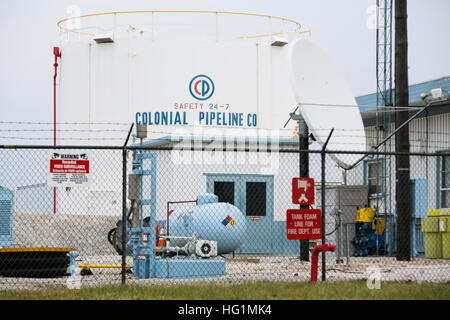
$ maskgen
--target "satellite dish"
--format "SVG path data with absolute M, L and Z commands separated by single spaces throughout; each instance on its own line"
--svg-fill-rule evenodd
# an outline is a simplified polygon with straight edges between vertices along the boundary
M 363 123 L 358 106 L 349 86 L 341 72 L 323 50 L 309 40 L 299 39 L 289 44 L 289 62 L 291 66 L 291 80 L 296 100 L 299 105 L 299 109 L 308 126 L 310 131 L 319 144 L 323 146 L 327 139 L 332 128 L 334 128 L 334 132 L 327 146 L 327 150 L 340 151 L 366 151 L 366 138 Z M 329 154 L 343 169 L 348 168 L 362 157 L 357 154 Z

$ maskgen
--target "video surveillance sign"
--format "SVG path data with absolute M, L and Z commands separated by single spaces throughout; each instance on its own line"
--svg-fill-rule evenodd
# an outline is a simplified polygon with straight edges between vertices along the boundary
M 47 173 L 47 182 L 50 187 L 64 187 L 87 186 L 91 184 L 90 171 L 90 155 L 88 152 L 81 150 L 77 151 L 57 150 L 50 150 L 48 157 L 48 163 L 49 165 Z

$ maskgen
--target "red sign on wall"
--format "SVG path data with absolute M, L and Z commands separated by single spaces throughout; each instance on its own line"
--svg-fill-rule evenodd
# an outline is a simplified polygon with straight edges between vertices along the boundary
M 305 240 L 322 239 L 321 213 L 321 209 L 289 209 L 287 211 L 286 232 L 288 240 Z
M 292 178 L 292 203 L 302 205 L 310 205 L 314 204 L 314 180 L 311 178 Z

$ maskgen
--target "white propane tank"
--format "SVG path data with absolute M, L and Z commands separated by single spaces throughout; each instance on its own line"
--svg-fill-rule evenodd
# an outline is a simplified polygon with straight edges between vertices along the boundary
M 194 205 L 179 207 L 170 214 L 169 219 L 169 236 L 192 236 L 195 231 L 198 238 L 205 240 L 210 240 L 217 241 L 217 246 L 218 254 L 226 254 L 237 250 L 244 243 L 247 227 L 247 222 L 242 212 L 236 207 L 228 203 L 221 203 L 217 202 L 217 197 L 213 195 L 205 195 L 198 198 L 198 205 Z M 182 239 L 171 239 L 171 245 L 181 247 L 185 245 L 188 240 Z M 206 196 L 212 196 L 206 201 L 201 201 Z

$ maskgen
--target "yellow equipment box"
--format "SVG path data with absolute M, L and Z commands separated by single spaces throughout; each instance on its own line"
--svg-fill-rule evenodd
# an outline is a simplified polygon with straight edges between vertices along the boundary
M 362 208 L 357 211 L 357 215 L 356 222 L 373 222 L 374 220 L 375 214 L 376 212 L 374 208 Z

